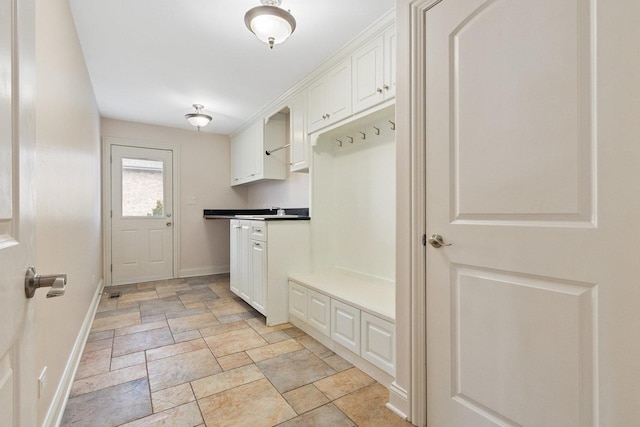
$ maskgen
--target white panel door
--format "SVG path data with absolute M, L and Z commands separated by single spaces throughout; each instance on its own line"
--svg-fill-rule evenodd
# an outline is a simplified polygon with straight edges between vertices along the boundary
M 112 284 L 122 284 L 170 278 L 174 277 L 173 239 L 173 154 L 171 150 L 154 149 L 128 146 L 111 145 L 111 235 Z
M 574 0 L 513 1 L 448 0 L 422 3 L 417 47 L 419 84 L 415 106 L 424 106 L 416 130 L 424 134 L 426 165 L 426 237 L 439 233 L 448 246 L 426 245 L 427 333 L 427 420 L 429 426 L 637 426 L 640 385 L 640 295 L 639 230 L 640 182 L 639 72 L 637 4 L 618 10 L 621 3 Z M 635 13 L 636 25 L 621 17 Z M 621 43 L 634 48 L 627 51 L 617 47 Z
M 35 66 L 34 49 L 35 21 L 33 1 L 0 0 L 0 326 L 0 426 L 29 426 L 36 425 L 37 382 L 35 369 L 35 302 L 26 298 L 24 286 L 27 267 L 33 264 L 35 258 L 33 221 L 35 213 L 34 197 L 32 193 L 35 158 Z

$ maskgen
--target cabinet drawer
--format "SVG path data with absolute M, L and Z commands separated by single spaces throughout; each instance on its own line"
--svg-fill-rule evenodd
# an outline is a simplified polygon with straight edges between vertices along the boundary
M 395 375 L 395 325 L 385 320 L 384 320 L 365 312 L 361 312 L 361 357 L 367 360 L 391 375 Z
M 294 316 L 302 320 L 306 323 L 308 323 L 308 318 L 307 301 L 308 295 L 307 288 L 299 285 L 294 282 L 289 281 L 289 313 Z
M 360 354 L 360 310 L 336 300 L 331 299 L 331 338 L 335 341 L 357 354 Z
M 310 325 L 327 336 L 330 336 L 330 312 L 331 306 L 329 297 L 309 289 L 308 290 L 308 324 Z
M 251 224 L 251 240 L 267 241 L 267 224 L 263 221 L 253 221 Z

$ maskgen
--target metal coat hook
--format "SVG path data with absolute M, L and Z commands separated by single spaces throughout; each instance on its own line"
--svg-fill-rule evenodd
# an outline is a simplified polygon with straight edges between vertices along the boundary
M 376 135 L 380 135 L 380 129 L 374 126 L 373 125 L 373 129 L 375 129 L 375 133 Z
M 342 140 L 336 138 L 336 140 L 339 144 L 339 147 L 342 147 L 343 143 Z
M 395 122 L 394 122 L 390 120 L 389 119 L 389 123 L 391 123 L 391 129 L 394 130 L 396 129 L 396 125 Z
M 349 141 L 352 145 L 353 141 L 353 138 L 349 136 L 346 137 L 349 138 Z
M 366 138 L 366 134 L 363 132 L 359 131 L 359 132 L 362 136 L 361 139 L 365 140 Z

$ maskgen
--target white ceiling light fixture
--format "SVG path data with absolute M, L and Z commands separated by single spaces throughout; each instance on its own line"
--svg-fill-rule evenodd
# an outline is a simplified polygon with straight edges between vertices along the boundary
M 211 116 L 203 113 L 202 110 L 204 108 L 203 105 L 197 104 L 192 104 L 196 112 L 185 114 L 185 117 L 191 125 L 196 126 L 199 132 L 201 127 L 207 126 L 212 119 Z
M 246 12 L 245 17 L 245 23 L 248 29 L 258 37 L 258 39 L 268 44 L 272 50 L 275 44 L 279 44 L 283 42 L 295 31 L 296 25 L 296 21 L 289 11 L 280 8 L 281 0 L 261 0 L 262 6 L 255 7 Z

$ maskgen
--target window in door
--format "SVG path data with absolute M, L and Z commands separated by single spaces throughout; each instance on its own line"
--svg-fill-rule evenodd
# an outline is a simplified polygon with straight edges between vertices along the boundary
M 164 173 L 162 161 L 131 158 L 122 158 L 122 217 L 159 217 L 164 216 Z

